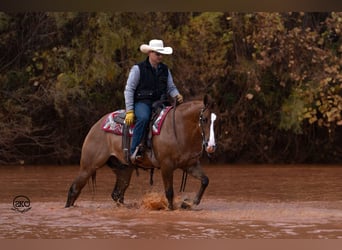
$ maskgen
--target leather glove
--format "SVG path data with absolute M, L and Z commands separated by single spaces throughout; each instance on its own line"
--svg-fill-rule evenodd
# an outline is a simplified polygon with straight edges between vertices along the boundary
M 130 110 L 126 112 L 125 120 L 125 124 L 128 126 L 132 125 L 134 122 L 134 115 L 135 117 L 134 112 L 133 110 Z
M 183 96 L 181 94 L 177 94 L 179 95 L 176 95 L 176 99 L 179 104 L 182 103 L 183 103 Z

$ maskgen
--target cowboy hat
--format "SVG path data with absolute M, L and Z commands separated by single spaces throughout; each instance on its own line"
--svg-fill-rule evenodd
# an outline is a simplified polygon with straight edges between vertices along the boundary
M 162 54 L 172 54 L 173 50 L 171 47 L 164 47 L 163 41 L 161 40 L 154 39 L 149 41 L 149 45 L 145 44 L 143 44 L 140 46 L 140 50 L 144 53 L 148 53 L 149 51 L 153 51 L 158 52 Z

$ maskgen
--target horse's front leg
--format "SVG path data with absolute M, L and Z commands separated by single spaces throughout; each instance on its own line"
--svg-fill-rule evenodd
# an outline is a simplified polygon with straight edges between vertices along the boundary
M 161 169 L 161 173 L 163 181 L 165 193 L 168 203 L 168 208 L 169 210 L 173 210 L 173 201 L 174 197 L 173 182 L 173 169 L 167 168 L 166 169 L 162 168 Z
M 194 206 L 195 205 L 199 205 L 203 195 L 209 183 L 209 179 L 205 174 L 199 162 L 194 166 L 188 169 L 188 173 L 192 176 L 201 181 L 201 185 L 199 190 L 193 201 Z

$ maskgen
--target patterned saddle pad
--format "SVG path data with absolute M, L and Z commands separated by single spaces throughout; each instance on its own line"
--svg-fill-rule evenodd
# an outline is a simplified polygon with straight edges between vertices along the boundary
M 109 114 L 108 115 L 104 121 L 102 127 L 101 127 L 104 131 L 116 134 L 117 135 L 122 135 L 123 131 L 123 123 L 125 115 L 125 111 L 124 109 L 120 109 Z M 159 114 L 157 118 L 154 121 L 152 127 L 152 135 L 159 135 L 161 131 L 162 125 L 168 112 L 174 107 L 170 106 L 166 106 Z M 133 132 L 134 124 L 130 126 L 129 131 L 129 135 L 132 136 Z

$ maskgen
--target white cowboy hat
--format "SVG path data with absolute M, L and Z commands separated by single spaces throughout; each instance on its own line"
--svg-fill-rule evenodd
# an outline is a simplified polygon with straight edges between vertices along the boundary
M 145 44 L 143 44 L 140 46 L 140 50 L 144 53 L 148 53 L 149 51 L 153 51 L 158 52 L 162 54 L 171 54 L 173 53 L 173 49 L 170 47 L 164 47 L 163 41 L 161 40 L 154 39 L 149 41 L 149 45 Z

